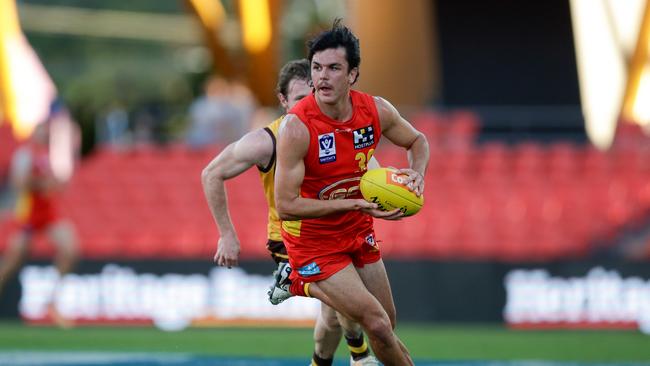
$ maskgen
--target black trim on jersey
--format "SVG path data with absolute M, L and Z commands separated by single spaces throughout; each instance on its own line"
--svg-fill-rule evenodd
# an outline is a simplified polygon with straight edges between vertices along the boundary
M 273 132 L 272 132 L 270 128 L 266 127 L 264 127 L 264 129 L 270 136 L 272 140 L 273 146 L 273 152 L 271 158 L 269 162 L 265 168 L 258 168 L 262 173 L 266 173 L 270 171 L 274 164 L 276 159 L 276 139 Z

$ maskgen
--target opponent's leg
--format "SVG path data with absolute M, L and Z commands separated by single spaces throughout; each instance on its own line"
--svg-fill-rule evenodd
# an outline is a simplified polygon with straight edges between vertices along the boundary
M 314 337 L 315 347 L 312 362 L 313 366 L 331 365 L 337 348 L 341 338 L 342 332 L 341 326 L 336 316 L 336 312 L 324 303 L 321 303 L 321 310 L 317 319 L 314 331 Z
M 290 291 L 291 280 L 289 279 L 292 269 L 288 262 L 279 262 L 277 269 L 273 272 L 274 282 L 270 287 L 267 293 L 269 300 L 273 305 L 277 305 L 289 298 L 293 296 L 293 295 Z

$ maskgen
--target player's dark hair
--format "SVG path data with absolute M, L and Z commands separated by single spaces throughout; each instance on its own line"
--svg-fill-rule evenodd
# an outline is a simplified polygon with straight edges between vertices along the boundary
M 291 60 L 283 66 L 280 71 L 278 81 L 276 88 L 276 93 L 281 93 L 284 97 L 288 97 L 288 90 L 291 80 L 295 79 L 308 81 L 311 79 L 310 70 L 310 64 L 307 59 Z
M 334 21 L 332 28 L 319 34 L 314 38 L 308 41 L 307 45 L 309 52 L 308 57 L 310 64 L 315 53 L 326 49 L 343 47 L 346 51 L 346 57 L 349 67 L 348 72 L 357 67 L 357 79 L 359 75 L 358 69 L 361 61 L 360 52 L 359 40 L 348 27 L 341 24 L 342 19 L 338 18 Z M 354 81 L 356 83 L 356 77 Z

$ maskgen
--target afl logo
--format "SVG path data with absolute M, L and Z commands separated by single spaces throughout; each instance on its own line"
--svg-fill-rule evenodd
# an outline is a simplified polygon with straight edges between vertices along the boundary
M 320 200 L 331 200 L 338 199 L 357 198 L 361 198 L 360 190 L 359 185 L 361 177 L 356 177 L 354 178 L 348 178 L 329 185 L 321 190 L 318 196 Z

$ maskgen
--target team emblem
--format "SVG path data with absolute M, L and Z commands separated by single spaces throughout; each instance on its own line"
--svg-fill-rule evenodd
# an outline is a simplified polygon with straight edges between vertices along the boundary
M 336 148 L 335 144 L 334 133 L 330 133 L 324 134 L 318 136 L 319 150 L 319 160 L 321 164 L 329 163 L 336 161 Z
M 368 234 L 370 235 L 366 236 L 365 240 L 369 245 L 373 247 L 377 247 L 377 243 L 374 237 L 374 234 Z

